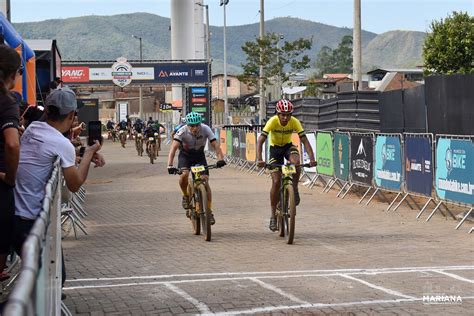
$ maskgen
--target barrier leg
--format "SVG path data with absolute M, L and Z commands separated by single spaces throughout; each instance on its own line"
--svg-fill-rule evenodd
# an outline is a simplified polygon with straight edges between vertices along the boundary
M 354 183 L 351 183 L 349 187 L 341 197 L 341 199 L 344 199 L 346 195 L 347 195 L 354 185 Z
M 386 202 L 386 198 L 385 197 L 380 190 L 377 188 L 373 194 L 369 199 L 366 204 L 366 205 L 370 205 L 369 204 L 373 198 L 374 198 L 377 193 L 378 193 L 382 194 L 383 197 Z
M 67 306 L 61 301 L 61 314 L 67 316 L 72 316 L 72 314 L 69 310 Z
M 339 197 L 344 190 L 345 188 L 349 183 L 347 182 L 345 182 L 338 193 L 337 193 L 336 197 Z
M 339 180 L 337 178 L 333 178 L 332 181 L 332 182 L 329 186 L 329 182 L 327 188 L 325 189 L 327 190 L 322 192 L 326 192 L 326 193 L 330 191 L 334 185 L 335 184 L 337 183 L 340 187 Z
M 389 205 L 386 210 L 387 211 L 391 210 L 390 209 L 399 197 L 401 194 L 401 192 L 399 192 Z M 407 196 L 408 195 L 405 195 L 402 200 Z
M 471 213 L 473 210 L 473 208 L 470 208 L 469 210 L 463 218 L 455 228 L 457 230 L 464 222 Z M 472 232 L 472 227 L 471 230 Z
M 429 199 L 422 208 L 418 214 L 417 213 L 416 219 L 419 219 L 421 215 L 422 215 L 426 208 L 429 204 L 432 200 L 433 202 L 433 198 L 429 198 Z
M 308 186 L 311 190 L 312 188 L 320 176 L 318 173 L 317 175 L 315 175 Z
M 432 212 L 427 219 L 426 222 L 428 222 L 432 217 L 436 211 L 440 206 L 442 203 L 442 201 L 440 201 L 436 206 Z
M 265 172 L 265 168 L 263 168 L 259 171 L 258 176 L 260 176 Z
M 470 235 L 474 230 L 474 227 L 471 227 L 470 231 L 469 232 Z
M 367 190 L 359 201 L 358 203 L 360 204 L 365 198 L 372 188 L 373 187 L 369 187 L 368 190 Z
M 407 197 L 408 195 L 408 193 L 406 193 L 400 201 L 395 207 L 392 211 L 395 212 L 400 206 Z M 387 208 L 387 211 L 390 211 L 391 205 Z

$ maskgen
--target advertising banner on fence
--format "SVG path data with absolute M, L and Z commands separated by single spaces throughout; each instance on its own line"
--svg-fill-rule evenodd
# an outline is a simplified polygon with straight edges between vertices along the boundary
M 233 156 L 239 158 L 240 158 L 240 147 L 239 134 L 239 130 L 235 129 L 234 129 L 232 131 L 232 148 Z
M 227 148 L 226 139 L 227 141 L 226 130 L 221 128 L 219 137 L 221 152 L 222 150 L 223 155 L 227 155 Z
M 307 133 L 306 135 L 310 144 L 311 144 L 314 156 L 315 158 L 316 156 L 316 137 L 315 133 Z M 303 163 L 309 163 L 310 160 L 309 157 L 308 153 L 303 143 L 302 147 L 303 159 Z M 305 167 L 304 170 L 308 173 L 316 173 L 316 167 L 313 167 L 309 168 Z
M 246 135 L 246 160 L 248 161 L 252 161 L 252 162 L 256 161 L 256 134 L 253 132 L 247 132 Z
M 334 165 L 335 177 L 341 180 L 348 181 L 349 179 L 350 160 L 349 159 L 349 150 L 350 146 L 349 141 L 349 135 L 345 134 L 335 133 L 334 136 Z
M 228 129 L 226 131 L 226 137 L 227 155 L 229 156 L 233 156 L 233 139 L 232 130 Z
M 318 132 L 316 136 L 316 150 L 317 170 L 318 174 L 321 174 L 329 176 L 333 176 L 334 172 L 333 149 L 332 134 L 325 132 Z
M 437 142 L 436 153 L 436 164 L 435 185 L 437 194 L 441 199 L 453 201 L 467 204 L 474 205 L 474 144 L 472 140 L 439 138 Z
M 268 149 L 267 151 L 268 145 L 267 146 L 268 142 L 269 141 L 264 141 L 266 142 L 262 145 L 262 157 L 263 161 L 268 161 L 267 159 L 267 155 Z M 257 141 L 259 137 L 260 137 L 261 133 L 262 132 L 258 132 L 257 135 Z
M 406 135 L 405 138 L 404 152 L 405 160 L 405 180 L 408 192 L 421 194 L 427 196 L 431 196 L 432 191 L 433 175 L 432 146 L 431 138 L 411 135 Z
M 239 130 L 239 135 L 240 155 L 239 157 L 244 160 L 246 160 L 246 131 L 244 130 Z
M 350 170 L 352 181 L 357 182 L 362 184 L 371 185 L 373 176 L 373 139 L 371 135 L 351 135 L 351 168 Z
M 390 135 L 377 135 L 375 146 L 375 167 L 374 176 L 375 182 L 378 187 L 397 191 L 401 190 L 402 182 L 402 171 L 401 144 L 400 136 Z

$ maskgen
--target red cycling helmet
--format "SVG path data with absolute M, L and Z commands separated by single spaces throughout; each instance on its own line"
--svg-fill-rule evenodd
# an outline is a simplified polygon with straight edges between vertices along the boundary
M 276 105 L 276 111 L 277 113 L 290 114 L 293 112 L 293 105 L 289 100 L 283 99 L 281 100 L 279 100 Z

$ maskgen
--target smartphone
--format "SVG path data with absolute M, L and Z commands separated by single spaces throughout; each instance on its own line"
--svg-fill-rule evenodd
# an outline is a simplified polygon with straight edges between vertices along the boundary
M 102 130 L 101 132 L 102 125 L 100 121 L 90 121 L 88 124 L 88 145 L 90 146 L 94 144 L 97 139 L 102 145 Z

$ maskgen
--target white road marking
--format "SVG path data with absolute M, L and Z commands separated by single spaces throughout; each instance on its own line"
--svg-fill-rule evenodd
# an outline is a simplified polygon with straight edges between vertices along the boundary
M 214 315 L 225 316 L 229 315 L 250 314 L 259 313 L 272 312 L 289 309 L 317 308 L 336 307 L 348 307 L 360 305 L 370 305 L 392 303 L 399 303 L 420 301 L 424 300 L 421 298 L 416 298 L 412 299 L 405 299 L 385 300 L 363 301 L 355 302 L 333 303 L 329 303 L 325 304 L 321 303 L 310 304 L 294 305 L 280 306 L 276 306 L 257 308 L 246 310 L 233 311 L 213 314 Z M 474 299 L 474 296 L 468 297 L 462 297 L 462 299 Z
M 348 275 L 340 274 L 338 275 L 344 278 L 359 282 L 372 288 L 375 289 L 382 291 L 389 294 L 401 297 L 407 299 L 414 299 L 416 298 L 412 296 L 406 295 L 397 291 L 382 287 L 360 279 L 359 279 Z
M 444 272 L 446 271 L 437 270 L 433 270 L 433 272 L 434 272 L 445 275 L 458 280 L 474 284 L 474 281 L 455 274 Z
M 309 304 L 311 303 L 302 300 L 291 294 L 286 292 L 281 289 L 270 284 L 264 282 L 256 278 L 248 278 L 252 281 L 260 285 L 265 288 L 270 290 L 283 296 L 295 302 L 302 304 Z
M 370 274 L 393 273 L 422 272 L 427 272 L 435 270 L 441 270 L 445 271 L 456 270 L 473 270 L 474 266 L 442 266 L 440 267 L 415 267 L 393 268 L 379 268 L 357 269 L 346 269 L 324 270 L 308 270 L 286 271 L 275 271 L 253 272 L 233 272 L 211 273 L 185 274 L 156 275 L 146 276 L 115 277 L 109 278 L 88 278 L 67 280 L 68 283 L 75 282 L 104 281 L 133 280 L 131 279 L 153 279 L 170 278 L 193 277 L 205 277 L 228 276 L 243 276 L 247 275 L 249 276 L 272 275 L 287 275 L 304 273 L 305 274 L 315 274 L 342 273 L 347 275 L 358 274 Z
M 195 306 L 201 313 L 206 314 L 211 313 L 209 307 L 205 304 L 197 300 L 188 294 L 188 293 L 181 289 L 169 283 L 165 283 L 164 285 L 169 289 L 175 293 L 179 295 Z

